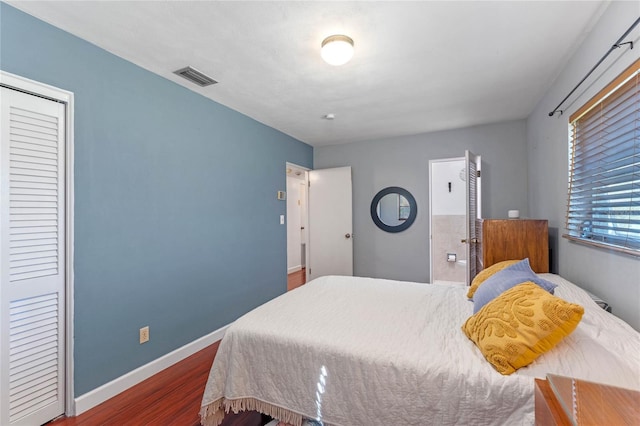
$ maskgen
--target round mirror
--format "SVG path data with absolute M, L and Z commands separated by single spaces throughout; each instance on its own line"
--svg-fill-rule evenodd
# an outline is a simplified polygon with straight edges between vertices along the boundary
M 417 205 L 413 196 L 405 189 L 398 187 L 388 187 L 378 192 L 371 202 L 371 216 L 375 224 L 381 229 L 385 231 L 394 233 L 403 231 L 411 226 L 415 219 L 417 214 Z

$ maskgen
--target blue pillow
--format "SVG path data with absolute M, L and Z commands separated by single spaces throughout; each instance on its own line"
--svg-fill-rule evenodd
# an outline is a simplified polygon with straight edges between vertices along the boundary
M 482 283 L 476 291 L 473 298 L 474 304 L 474 314 L 480 310 L 485 305 L 505 291 L 515 286 L 524 282 L 530 281 L 540 286 L 553 295 L 556 284 L 538 277 L 531 269 L 527 258 L 500 271 L 494 274 Z

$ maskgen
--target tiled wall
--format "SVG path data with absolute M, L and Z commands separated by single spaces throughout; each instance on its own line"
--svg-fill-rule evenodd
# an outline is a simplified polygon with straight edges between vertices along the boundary
M 456 253 L 458 261 L 466 259 L 465 244 L 460 241 L 465 238 L 466 230 L 466 215 L 434 215 L 432 218 L 432 227 L 433 273 L 432 282 L 437 280 L 446 281 L 453 281 L 464 282 L 466 279 L 466 265 L 461 263 L 447 262 L 447 253 Z

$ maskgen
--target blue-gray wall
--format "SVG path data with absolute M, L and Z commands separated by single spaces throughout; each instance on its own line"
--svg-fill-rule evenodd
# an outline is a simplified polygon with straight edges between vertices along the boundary
M 75 393 L 79 396 L 210 332 L 224 326 L 252 308 L 286 291 L 286 227 L 279 224 L 279 215 L 287 213 L 285 203 L 276 199 L 276 191 L 286 189 L 285 162 L 312 167 L 313 148 L 132 64 L 97 47 L 0 2 L 0 69 L 75 93 L 75 354 Z M 138 342 L 138 328 L 149 324 L 151 341 L 141 346 Z
M 574 54 L 527 120 L 529 175 L 528 200 L 531 213 L 549 219 L 553 260 L 558 266 L 558 273 L 603 298 L 612 305 L 614 314 L 622 318 L 636 329 L 640 331 L 640 258 L 573 243 L 563 238 L 567 197 L 568 155 L 568 117 L 632 63 L 640 57 L 640 27 L 636 28 L 625 40 L 635 40 L 637 46 L 631 51 L 628 46 L 615 50 L 597 70 L 563 106 L 564 113 L 551 119 L 548 115 L 612 45 L 640 15 L 640 3 L 636 2 L 612 2 L 581 45 L 574 49 Z
M 506 218 L 509 209 L 519 209 L 522 217 L 528 217 L 527 193 L 526 125 L 523 120 L 460 129 L 341 145 L 314 148 L 314 168 L 352 166 L 353 192 L 354 275 L 422 282 L 430 282 L 429 223 L 429 160 L 464 157 L 465 149 L 482 156 L 482 215 L 488 218 Z M 407 189 L 416 199 L 418 211 L 414 224 L 408 229 L 399 233 L 387 233 L 377 228 L 370 216 L 370 204 L 377 192 L 388 186 L 398 186 Z

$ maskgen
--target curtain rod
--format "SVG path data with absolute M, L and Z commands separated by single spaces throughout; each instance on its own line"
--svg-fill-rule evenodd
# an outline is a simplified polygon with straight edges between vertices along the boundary
M 586 75 L 556 107 L 555 109 L 548 114 L 551 118 L 555 113 L 559 111 L 561 116 L 564 110 L 559 110 L 560 107 L 578 88 L 593 72 L 608 56 L 612 51 L 624 45 L 629 44 L 631 49 L 633 49 L 633 41 L 622 42 L 627 36 L 640 22 L 640 18 L 638 18 L 629 28 L 607 52 Z

